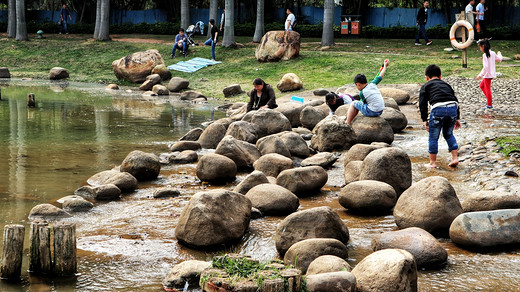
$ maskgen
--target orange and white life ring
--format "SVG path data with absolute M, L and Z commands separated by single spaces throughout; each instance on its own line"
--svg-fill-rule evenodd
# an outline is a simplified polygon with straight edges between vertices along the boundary
M 460 20 L 456 22 L 452 25 L 452 26 L 449 33 L 450 43 L 451 41 L 452 46 L 458 49 L 465 49 L 471 45 L 473 43 L 474 39 L 474 30 L 472 26 L 468 21 L 464 20 Z M 455 37 L 456 30 L 463 25 L 468 30 L 468 34 L 466 42 L 462 43 L 457 42 L 456 38 Z

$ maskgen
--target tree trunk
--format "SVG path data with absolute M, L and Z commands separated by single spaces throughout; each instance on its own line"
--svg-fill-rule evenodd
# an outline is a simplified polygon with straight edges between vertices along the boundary
M 98 39 L 99 37 L 100 26 L 101 20 L 101 4 L 102 0 L 97 0 L 96 3 L 96 19 L 95 24 L 94 39 Z
M 8 0 L 8 37 L 12 38 L 16 37 L 16 0 Z
M 181 0 L 181 27 L 185 29 L 187 29 L 190 24 L 190 15 L 189 4 L 189 0 Z
M 218 18 L 218 0 L 210 0 L 210 4 L 209 17 L 207 24 L 208 24 L 207 37 L 210 38 L 211 36 L 211 29 L 209 29 L 209 19 L 214 19 L 215 21 L 215 25 L 219 25 L 216 27 L 220 27 L 220 20 L 216 18 Z
M 323 27 L 322 40 L 321 45 L 324 46 L 330 46 L 334 44 L 333 19 L 334 21 L 334 0 L 325 0 L 324 3 L 324 18 Z
M 234 47 L 236 44 L 234 34 L 234 0 L 225 0 L 225 23 L 224 34 L 223 43 L 222 43 L 224 47 Z
M 28 41 L 27 28 L 26 29 L 25 10 L 25 1 L 23 0 L 16 0 L 16 40 L 19 41 Z
M 105 41 L 106 41 L 110 40 L 109 31 L 109 25 L 110 5 L 110 0 L 102 0 L 101 5 L 101 15 L 99 33 L 98 40 Z
M 83 4 L 83 5 L 79 21 L 79 23 L 83 23 L 84 11 L 85 13 L 86 6 L 86 2 L 88 1 L 84 1 Z
M 257 9 L 256 26 L 255 33 L 253 38 L 253 42 L 258 43 L 260 42 L 262 37 L 264 34 L 264 0 L 257 0 Z

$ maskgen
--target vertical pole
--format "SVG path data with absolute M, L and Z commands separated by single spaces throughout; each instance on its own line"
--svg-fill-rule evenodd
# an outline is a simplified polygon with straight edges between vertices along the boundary
M 0 88 L 0 101 L 1 99 L 1 86 Z
M 75 225 L 73 224 L 65 223 L 54 226 L 54 272 L 56 275 L 65 276 L 73 275 L 77 272 L 76 252 L 76 248 Z
M 45 223 L 32 223 L 30 231 L 30 258 L 29 271 L 35 273 L 40 273 L 47 274 L 51 273 L 52 264 L 51 263 L 50 227 Z
M 467 68 L 467 50 L 466 48 L 462 50 L 462 66 L 463 68 Z M 466 41 L 466 29 L 465 27 L 461 27 L 462 33 L 462 42 L 465 43 Z M 464 20 L 466 19 L 465 12 L 466 11 L 462 11 L 461 14 L 461 19 Z
M 3 247 L 2 254 L 2 260 L 0 270 L 0 278 L 14 280 L 20 280 L 23 254 L 23 248 L 25 228 L 23 225 L 6 225 L 4 228 Z

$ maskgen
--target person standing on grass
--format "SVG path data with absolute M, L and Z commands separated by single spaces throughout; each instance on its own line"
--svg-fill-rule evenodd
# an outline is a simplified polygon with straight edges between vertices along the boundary
M 288 16 L 285 22 L 285 31 L 292 31 L 293 29 L 294 24 L 296 20 L 295 16 L 292 12 L 291 9 L 287 8 L 286 12 Z
M 247 112 L 254 110 L 262 109 L 266 108 L 273 109 L 277 107 L 275 94 L 273 89 L 270 85 L 265 83 L 261 78 L 256 78 L 253 82 L 254 88 L 250 91 L 249 96 L 250 96 L 250 100 L 247 105 Z
M 482 80 L 479 86 L 485 95 L 487 100 L 487 105 L 482 109 L 493 109 L 492 100 L 491 83 L 492 79 L 496 78 L 496 70 L 495 63 L 496 61 L 501 62 L 503 58 L 501 52 L 496 53 L 490 49 L 490 43 L 488 39 L 482 39 L 477 42 L 480 50 L 483 52 L 482 60 L 483 62 L 483 68 L 476 78 L 478 80 Z
M 425 40 L 427 46 L 431 44 L 433 42 L 427 38 L 425 26 L 427 22 L 429 1 L 424 1 L 423 6 L 423 8 L 419 9 L 417 16 L 416 24 L 418 27 L 418 31 L 416 37 L 415 45 L 421 45 L 420 41 L 419 41 L 421 34 Z
M 476 6 L 477 14 L 476 20 L 480 27 L 479 37 L 480 36 L 484 36 L 485 30 L 485 26 L 484 17 L 485 11 L 489 10 L 487 9 L 489 8 L 485 7 L 484 8 L 485 0 L 480 0 L 480 3 Z
M 471 0 L 465 8 L 465 15 L 466 19 L 472 26 L 472 27 L 476 26 L 474 25 L 475 19 L 475 15 L 479 15 L 478 14 L 475 10 L 474 12 L 474 0 Z
M 178 50 L 182 50 L 182 54 L 185 58 L 187 52 L 188 46 L 187 41 L 187 37 L 185 34 L 185 30 L 182 28 L 180 28 L 178 33 L 175 38 L 175 42 L 174 42 L 171 55 L 171 59 L 175 59 L 175 51 Z
M 68 23 L 67 17 L 71 22 L 72 20 L 72 18 L 70 13 L 68 9 L 67 8 L 66 4 L 63 4 L 63 6 L 60 11 L 60 15 L 61 27 L 59 34 L 62 34 L 62 32 L 68 34 L 67 21 Z
M 203 44 L 207 45 L 211 45 L 212 61 L 215 61 L 215 48 L 218 41 L 218 37 L 219 33 L 217 28 L 215 25 L 215 21 L 214 19 L 210 19 L 209 21 L 211 33 L 211 37 Z
M 365 75 L 359 74 L 355 76 L 354 81 L 357 89 L 360 90 L 359 94 L 360 100 L 352 101 L 347 114 L 347 124 L 351 125 L 353 120 L 359 112 L 368 117 L 376 117 L 382 114 L 385 107 L 383 98 L 377 86 L 384 76 L 389 63 L 389 59 L 386 59 L 377 77 L 369 83 L 368 83 Z
M 428 149 L 430 162 L 424 167 L 433 168 L 437 168 L 436 162 L 438 150 L 438 141 L 441 131 L 451 153 L 452 159 L 448 166 L 455 167 L 458 165 L 458 144 L 452 130 L 461 128 L 460 120 L 460 111 L 458 101 L 452 88 L 449 84 L 441 80 L 441 70 L 439 66 L 435 65 L 428 65 L 425 72 L 427 82 L 420 88 L 419 107 L 422 121 L 424 122 L 425 129 L 429 132 Z M 431 106 L 430 116 L 428 121 L 428 105 Z

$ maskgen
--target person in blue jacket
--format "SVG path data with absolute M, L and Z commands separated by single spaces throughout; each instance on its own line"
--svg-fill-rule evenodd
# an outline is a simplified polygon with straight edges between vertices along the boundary
M 187 37 L 185 34 L 185 30 L 182 28 L 180 28 L 178 33 L 175 38 L 175 41 L 172 48 L 171 59 L 175 58 L 175 51 L 178 50 L 182 50 L 182 53 L 185 58 L 187 52 L 188 46 L 187 41 Z

